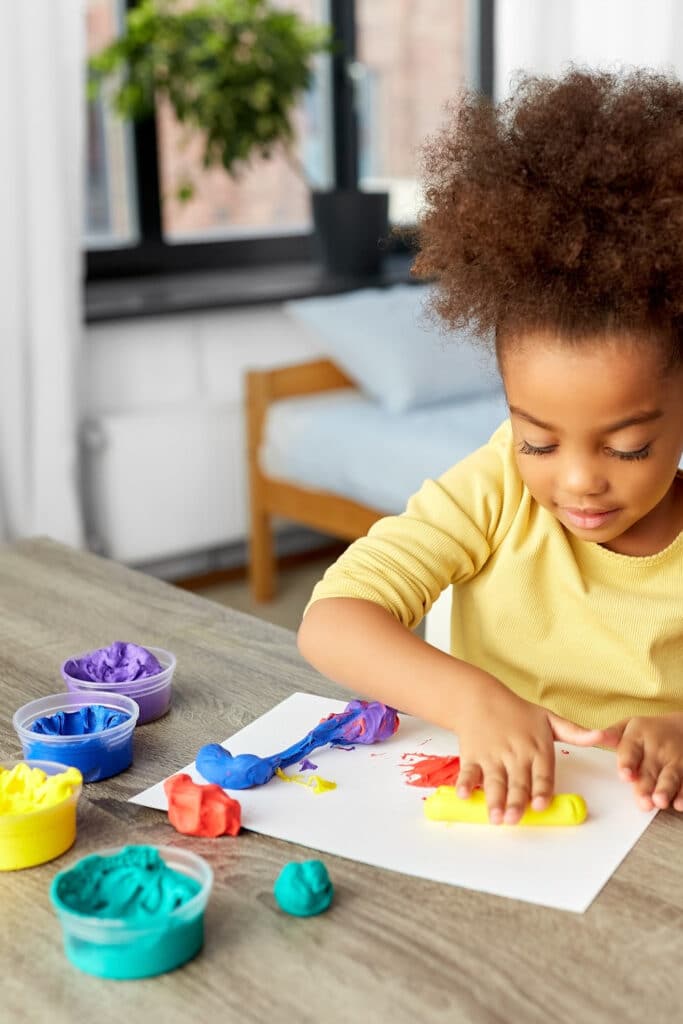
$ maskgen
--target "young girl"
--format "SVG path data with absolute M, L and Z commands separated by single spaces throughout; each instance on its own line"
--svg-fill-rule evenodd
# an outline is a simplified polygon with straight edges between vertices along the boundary
M 351 688 L 458 733 L 461 757 L 458 791 L 462 797 L 483 785 L 491 822 L 517 823 L 527 804 L 540 811 L 554 795 L 554 741 L 615 747 L 618 774 L 632 784 L 639 806 L 683 809 L 683 477 L 678 470 L 683 441 L 683 83 L 651 72 L 593 73 L 572 69 L 561 80 L 526 78 L 511 99 L 497 107 L 475 94 L 466 95 L 449 127 L 427 146 L 427 202 L 415 271 L 436 281 L 434 308 L 450 328 L 473 323 L 482 337 L 492 331 L 511 416 L 483 448 L 421 488 L 402 515 L 384 518 L 347 550 L 316 587 L 299 632 L 299 650 L 322 673 Z M 450 656 L 411 633 L 443 589 L 454 585 Z

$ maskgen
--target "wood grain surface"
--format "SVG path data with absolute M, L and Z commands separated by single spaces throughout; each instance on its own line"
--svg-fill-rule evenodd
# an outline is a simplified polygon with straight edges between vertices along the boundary
M 21 754 L 10 720 L 15 709 L 30 699 L 63 690 L 58 668 L 64 658 L 122 638 L 168 648 L 178 656 L 173 708 L 165 718 L 136 730 L 134 766 L 114 779 L 86 786 L 80 805 L 76 847 L 55 862 L 25 871 L 0 873 L 2 961 L 1 1022 L 18 1022 L 221 1022 L 241 1024 L 334 1024 L 348 1021 L 426 1024 L 433 1022 L 571 1022 L 575 1024 L 679 1021 L 682 1015 L 679 982 L 683 948 L 683 822 L 673 813 L 660 814 L 585 915 L 575 915 L 421 880 L 324 855 L 337 892 L 331 911 L 314 919 L 291 919 L 276 908 L 272 885 L 284 862 L 313 856 L 308 849 L 244 831 L 237 839 L 198 840 L 178 835 L 160 812 L 127 803 L 126 799 L 193 759 L 200 745 L 225 738 L 297 689 L 338 698 L 345 695 L 302 662 L 293 634 L 92 555 L 39 538 L 0 548 L 0 756 L 11 759 Z M 104 981 L 78 972 L 63 955 L 59 925 L 47 895 L 54 874 L 97 848 L 129 842 L 179 845 L 204 855 L 214 868 L 215 886 L 206 914 L 206 945 L 199 958 L 169 975 L 133 982 Z

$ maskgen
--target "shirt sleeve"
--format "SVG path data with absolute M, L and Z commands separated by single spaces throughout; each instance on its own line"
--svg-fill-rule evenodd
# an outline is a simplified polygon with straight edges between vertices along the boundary
M 404 514 L 382 518 L 372 527 L 366 536 L 354 542 L 326 572 L 315 588 L 306 610 L 317 600 L 333 597 L 346 597 L 370 600 L 384 607 L 405 626 L 412 629 L 418 624 L 442 591 L 452 584 L 463 583 L 479 573 L 508 530 L 522 499 L 523 485 L 514 461 L 510 423 L 506 421 L 496 432 L 488 443 L 435 480 L 426 480 L 419 491 L 411 497 Z

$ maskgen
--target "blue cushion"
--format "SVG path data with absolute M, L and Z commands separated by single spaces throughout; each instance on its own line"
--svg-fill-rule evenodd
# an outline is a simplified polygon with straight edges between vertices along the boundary
M 386 410 L 397 413 L 421 406 L 490 393 L 500 388 L 500 380 L 491 351 L 480 343 L 472 344 L 470 332 L 464 330 L 446 335 L 426 321 L 425 306 L 428 287 L 417 285 L 399 285 L 391 288 L 361 290 L 341 295 L 293 301 L 285 305 L 286 312 L 313 332 L 318 348 L 343 370 L 365 394 L 379 402 Z
M 378 403 L 354 390 L 348 389 L 279 400 L 269 406 L 259 458 L 261 467 L 268 476 L 311 489 L 333 493 L 387 513 L 401 513 L 411 493 L 417 491 L 426 477 L 436 477 L 486 442 L 509 413 L 502 390 L 467 401 L 425 407 L 402 414 L 387 414 Z

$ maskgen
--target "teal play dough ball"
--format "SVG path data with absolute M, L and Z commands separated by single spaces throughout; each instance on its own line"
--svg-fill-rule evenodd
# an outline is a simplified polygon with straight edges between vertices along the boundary
M 325 866 L 319 859 L 301 862 L 290 862 L 284 866 L 274 885 L 274 894 L 276 901 L 283 911 L 296 916 L 312 916 L 327 910 L 332 901 L 334 890 Z

